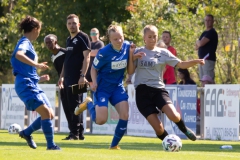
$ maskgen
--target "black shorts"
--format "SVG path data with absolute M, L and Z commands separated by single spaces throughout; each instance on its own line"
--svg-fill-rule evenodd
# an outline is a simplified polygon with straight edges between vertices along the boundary
M 91 68 L 95 57 L 92 57 L 91 55 L 89 65 L 86 75 L 86 78 L 88 82 L 92 82 L 91 73 Z
M 166 88 L 156 88 L 150 87 L 146 85 L 138 85 L 136 89 L 136 103 L 139 110 L 142 115 L 146 118 L 150 115 L 153 114 L 158 114 L 160 109 L 161 111 L 163 107 L 163 106 L 167 104 L 172 104 L 172 100 L 170 98 L 168 92 L 164 89 Z

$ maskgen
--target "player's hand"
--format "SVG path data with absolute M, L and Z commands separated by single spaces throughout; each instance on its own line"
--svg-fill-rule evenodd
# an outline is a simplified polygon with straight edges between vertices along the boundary
M 133 60 L 140 59 L 142 59 L 143 56 L 146 56 L 146 53 L 142 52 L 139 52 L 133 55 Z
M 47 74 L 40 76 L 39 82 L 49 81 L 50 80 L 50 76 Z
M 64 78 L 62 77 L 60 77 L 58 83 L 59 88 L 62 89 L 64 88 L 63 84 Z
M 85 77 L 80 77 L 79 82 L 78 80 L 79 89 L 83 88 L 86 82 L 87 84 L 88 82 Z
M 205 64 L 205 60 L 203 59 L 198 59 L 198 64 L 203 65 Z
M 43 63 L 38 63 L 36 66 L 37 69 L 40 69 L 44 71 L 45 70 L 49 68 L 49 66 L 45 64 L 47 64 L 47 62 L 41 62 Z
M 97 87 L 97 83 L 96 82 L 92 82 L 92 85 L 90 86 L 92 91 L 95 92 L 96 92 Z

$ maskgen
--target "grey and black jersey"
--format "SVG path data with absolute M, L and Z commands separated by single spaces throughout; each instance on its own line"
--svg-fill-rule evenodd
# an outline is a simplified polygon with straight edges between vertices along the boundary
M 142 59 L 138 59 L 134 62 L 136 66 L 134 86 L 136 87 L 141 84 L 144 84 L 151 87 L 158 88 L 164 88 L 165 86 L 164 82 L 163 81 L 163 75 L 165 68 L 166 64 L 175 67 L 181 60 L 174 56 L 171 52 L 164 48 L 160 48 L 156 47 L 152 50 L 149 50 L 144 47 L 140 47 L 135 50 L 135 53 L 142 52 L 146 53 L 146 56 L 143 56 Z

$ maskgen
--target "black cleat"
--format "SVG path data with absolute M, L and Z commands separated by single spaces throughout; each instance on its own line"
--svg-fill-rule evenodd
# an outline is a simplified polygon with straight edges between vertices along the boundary
M 46 149 L 49 150 L 60 150 L 62 149 L 58 146 L 56 145 L 54 146 Z
M 79 140 L 84 140 L 85 138 L 83 134 L 79 134 Z
M 196 136 L 194 132 L 190 129 L 187 127 L 186 126 L 187 132 L 184 133 L 190 140 L 195 141 L 196 140 Z
M 79 139 L 78 136 L 71 134 L 70 135 L 63 139 L 61 140 L 78 140 Z
M 20 131 L 19 133 L 19 137 L 20 137 L 26 140 L 29 147 L 35 149 L 37 148 L 37 146 L 35 142 L 33 140 L 32 136 L 28 136 L 24 135 L 23 131 Z

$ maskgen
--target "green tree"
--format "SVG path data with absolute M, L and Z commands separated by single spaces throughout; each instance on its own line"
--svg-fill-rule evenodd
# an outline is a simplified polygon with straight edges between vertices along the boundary
M 216 21 L 213 27 L 217 30 L 219 37 L 219 43 L 217 51 L 217 61 L 215 69 L 217 83 L 239 83 L 240 81 L 238 71 L 240 67 L 239 61 L 237 40 L 239 35 L 239 30 L 240 0 L 234 0 L 227 1 L 223 0 L 205 0 L 201 1 L 189 0 L 182 0 L 170 1 L 174 3 L 169 3 L 169 1 L 159 0 L 133 0 L 128 9 L 131 13 L 132 17 L 126 23 L 122 23 L 127 39 L 133 40 L 138 45 L 143 45 L 143 42 L 141 32 L 143 28 L 146 24 L 152 24 L 157 26 L 159 30 L 159 35 L 160 37 L 163 30 L 169 30 L 172 34 L 172 44 L 177 50 L 179 58 L 184 60 L 197 58 L 197 52 L 194 48 L 196 41 L 205 29 L 203 21 L 206 14 L 213 14 Z M 190 69 L 194 79 L 198 81 L 198 67 L 194 67 Z
M 39 37 L 35 43 L 34 41 L 34 46 L 39 56 L 39 61 L 49 61 L 50 69 L 39 74 L 49 73 L 51 79 L 50 83 L 55 83 L 57 80 L 57 75 L 50 61 L 50 54 L 44 46 L 43 40 L 46 35 L 50 33 L 57 34 L 59 43 L 63 47 L 65 47 L 65 43 L 67 38 L 69 34 L 66 27 L 66 19 L 67 15 L 73 13 L 79 16 L 80 18 L 81 25 L 80 29 L 89 34 L 91 28 L 96 27 L 99 29 L 101 34 L 104 35 L 107 27 L 114 21 L 123 22 L 130 18 L 130 14 L 125 8 L 128 3 L 128 0 L 120 0 L 116 1 L 112 0 L 101 0 L 97 1 L 93 0 L 70 0 L 66 1 L 60 0 L 50 0 L 52 1 L 44 0 L 17 0 L 16 2 L 7 0 L 2 0 L 1 5 L 10 9 L 0 18 L 0 46 L 3 50 L 0 50 L 0 84 L 13 82 L 12 76 L 7 76 L 5 75 L 10 74 L 11 70 L 10 61 L 11 54 L 17 42 L 21 35 L 17 30 L 17 22 L 18 22 L 27 15 L 31 15 L 37 18 L 43 22 L 41 33 Z M 4 76 L 9 78 L 4 79 Z

